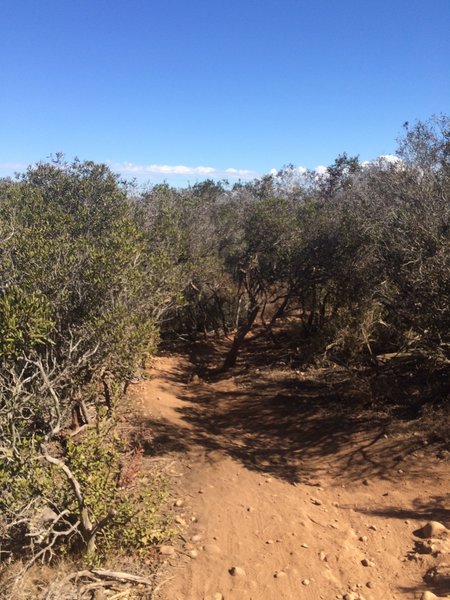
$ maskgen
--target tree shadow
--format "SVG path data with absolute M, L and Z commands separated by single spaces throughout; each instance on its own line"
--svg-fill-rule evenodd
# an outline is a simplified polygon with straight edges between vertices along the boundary
M 411 508 L 407 509 L 403 507 L 389 506 L 384 506 L 380 508 L 375 508 L 368 510 L 357 509 L 358 511 L 368 515 L 405 520 L 410 519 L 414 520 L 433 521 L 438 521 L 442 523 L 450 529 L 450 498 L 450 494 L 442 495 L 429 496 L 426 501 L 419 497 L 413 501 Z
M 352 381 L 340 371 L 329 370 L 319 376 L 306 379 L 292 370 L 279 371 L 247 368 L 247 355 L 241 358 L 242 364 L 230 373 L 192 380 L 192 373 L 197 373 L 199 361 L 202 367 L 222 354 L 207 344 L 190 345 L 189 361 L 182 368 L 161 375 L 169 386 L 178 385 L 177 395 L 185 402 L 177 410 L 184 424 L 180 427 L 164 420 L 147 421 L 147 425 L 156 431 L 154 453 L 188 450 L 197 445 L 208 451 L 220 451 L 252 470 L 282 479 L 294 484 L 317 479 L 326 474 L 338 480 L 355 481 L 376 477 L 392 481 L 398 478 L 399 465 L 407 474 L 427 477 L 428 473 L 412 461 L 404 462 L 405 458 L 423 447 L 420 437 L 400 437 L 388 435 L 392 419 L 389 414 L 374 411 Z

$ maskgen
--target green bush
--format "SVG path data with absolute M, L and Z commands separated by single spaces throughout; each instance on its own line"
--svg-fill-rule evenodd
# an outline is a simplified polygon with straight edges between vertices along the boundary
M 50 343 L 55 324 L 53 320 L 50 304 L 45 296 L 39 291 L 27 294 L 17 286 L 11 286 L 5 290 L 0 300 L 0 358 L 10 358 L 18 357 L 21 352 L 32 350 Z
M 170 256 L 163 243 L 151 245 L 152 233 L 139 219 L 126 187 L 107 167 L 90 162 L 65 163 L 60 159 L 53 163 L 43 163 L 31 168 L 16 181 L 0 181 L 0 386 L 0 491 L 3 509 L 1 543 L 4 550 L 14 541 L 14 550 L 48 558 L 65 549 L 87 546 L 94 535 L 103 539 L 98 546 L 104 554 L 123 536 L 129 546 L 141 547 L 145 540 L 157 540 L 163 533 L 156 514 L 164 495 L 156 478 L 143 496 L 121 491 L 118 481 L 120 466 L 120 445 L 113 432 L 105 433 L 106 422 L 110 425 L 119 392 L 136 371 L 149 351 L 154 350 L 161 319 L 176 300 L 179 288 Z M 56 520 L 42 524 L 42 532 L 30 536 L 41 512 L 53 511 Z M 88 428 L 74 443 L 66 434 L 76 424 Z M 107 508 L 115 514 L 103 524 Z M 148 518 L 141 515 L 141 509 L 148 510 Z

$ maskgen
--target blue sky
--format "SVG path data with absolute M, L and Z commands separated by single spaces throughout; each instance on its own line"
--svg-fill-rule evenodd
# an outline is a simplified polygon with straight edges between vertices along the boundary
M 178 186 L 210 177 L 252 177 L 290 163 L 310 168 L 330 164 L 339 153 L 359 154 L 362 160 L 393 152 L 404 121 L 429 118 L 433 113 L 450 112 L 450 1 L 444 0 L 44 0 L 2 0 L 0 10 L 0 175 L 5 175 L 59 151 L 71 157 L 106 162 L 126 176 L 154 182 L 165 180 Z

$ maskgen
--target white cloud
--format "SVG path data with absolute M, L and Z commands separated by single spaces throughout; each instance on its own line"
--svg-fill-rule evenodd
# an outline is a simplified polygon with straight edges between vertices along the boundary
M 239 169 L 232 167 L 224 169 L 201 165 L 197 166 L 154 164 L 137 164 L 129 162 L 121 163 L 109 163 L 112 169 L 126 175 L 141 176 L 185 176 L 202 177 L 206 176 L 220 178 L 226 177 L 237 178 L 250 179 L 258 177 L 259 173 L 246 169 Z
M 367 160 L 362 162 L 361 165 L 364 167 L 369 167 L 373 165 L 379 168 L 383 168 L 388 169 L 391 165 L 397 168 L 401 168 L 404 164 L 401 158 L 397 156 L 390 154 L 386 154 L 384 155 L 380 155 L 373 159 L 369 161 Z
M 385 154 L 387 155 L 381 155 L 377 157 L 374 162 L 383 162 L 393 164 L 398 164 L 402 163 L 402 159 L 397 156 L 389 154 Z
M 297 166 L 290 165 L 287 167 L 282 169 L 281 171 L 273 168 L 267 174 L 272 176 L 274 180 L 280 183 L 285 187 L 293 187 L 307 183 L 311 175 L 315 180 L 325 178 L 328 174 L 327 166 L 319 165 L 313 169 L 309 169 L 301 165 Z
M 28 165 L 26 163 L 14 162 L 0 162 L 0 170 L 5 170 L 10 171 L 21 170 L 26 169 Z
M 201 166 L 195 167 L 190 167 L 181 165 L 150 164 L 144 165 L 136 164 L 127 162 L 112 165 L 115 169 L 119 170 L 123 173 L 138 174 L 169 175 L 206 175 L 214 173 L 217 170 L 212 167 Z
M 289 167 L 287 171 L 292 179 L 296 178 L 300 180 L 309 173 L 313 173 L 316 178 L 323 178 L 328 176 L 328 168 L 323 165 L 319 165 L 310 170 L 302 166 Z M 397 156 L 389 154 L 381 155 L 370 161 L 364 161 L 360 163 L 363 168 L 371 165 L 375 165 L 381 167 L 387 167 L 390 165 L 395 165 L 399 166 L 403 164 L 402 160 Z M 280 171 L 277 169 L 273 168 L 268 171 L 268 174 L 273 176 L 273 177 L 278 180 Z
M 325 175 L 328 171 L 327 167 L 323 165 L 318 165 L 314 170 L 316 174 L 320 176 Z
M 279 169 L 273 168 L 267 173 L 277 178 L 280 172 L 285 174 L 287 173 L 291 176 L 303 177 L 303 176 L 308 174 L 309 170 L 303 166 L 289 166 L 280 170 Z
M 230 167 L 230 168 L 225 169 L 225 173 L 231 176 L 236 177 L 251 178 L 256 177 L 259 175 L 255 172 L 250 170 L 242 169 L 238 169 Z

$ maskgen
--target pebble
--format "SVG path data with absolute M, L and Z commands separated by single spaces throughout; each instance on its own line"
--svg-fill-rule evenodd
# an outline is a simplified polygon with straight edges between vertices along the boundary
M 302 583 L 305 586 L 309 586 L 311 582 L 310 581 L 309 579 L 304 579 L 303 578 Z
M 183 506 L 183 500 L 181 499 L 177 499 L 175 503 L 176 508 L 177 507 L 179 507 Z
M 439 597 L 437 596 L 433 593 L 429 591 L 425 591 L 421 597 L 421 600 L 439 600 Z
M 160 551 L 159 549 L 161 555 L 170 556 L 174 555 L 175 553 L 175 548 L 172 546 L 166 545 L 164 545 L 160 547 Z
M 286 572 L 282 571 L 279 571 L 274 574 L 275 579 L 276 578 L 282 578 L 287 576 Z
M 313 504 L 319 506 L 323 504 L 321 500 L 316 498 L 312 498 L 310 499 Z
M 305 543 L 302 543 L 301 546 L 303 548 L 309 548 L 309 545 Z
M 365 567 L 370 567 L 374 566 L 374 563 L 366 558 L 362 560 L 361 559 L 361 564 Z
M 183 525 L 181 526 L 186 526 L 186 522 L 185 521 L 182 517 L 177 515 L 175 518 L 175 522 L 178 524 Z
M 266 541 L 266 544 L 270 545 L 274 544 L 274 541 L 271 539 L 270 539 Z
M 327 561 L 327 556 L 325 552 L 325 551 L 321 550 L 323 551 L 320 551 L 319 555 L 319 559 L 322 561 Z
M 427 523 L 422 527 L 418 530 L 414 532 L 414 535 L 423 539 L 434 538 L 438 538 L 450 533 L 450 532 L 442 523 L 435 521 L 431 521 Z
M 190 558 L 197 558 L 198 556 L 198 551 L 194 549 L 189 551 L 188 550 L 188 554 Z
M 362 536 L 361 536 L 357 539 L 360 539 L 358 540 L 362 542 L 366 542 L 368 541 L 368 537 L 364 535 Z
M 203 537 L 201 534 L 197 534 L 193 536 L 192 537 L 191 539 L 193 543 L 201 541 Z
M 241 577 L 245 577 L 246 575 L 245 571 L 243 568 L 236 566 L 234 566 L 229 569 L 229 574 L 232 576 Z

